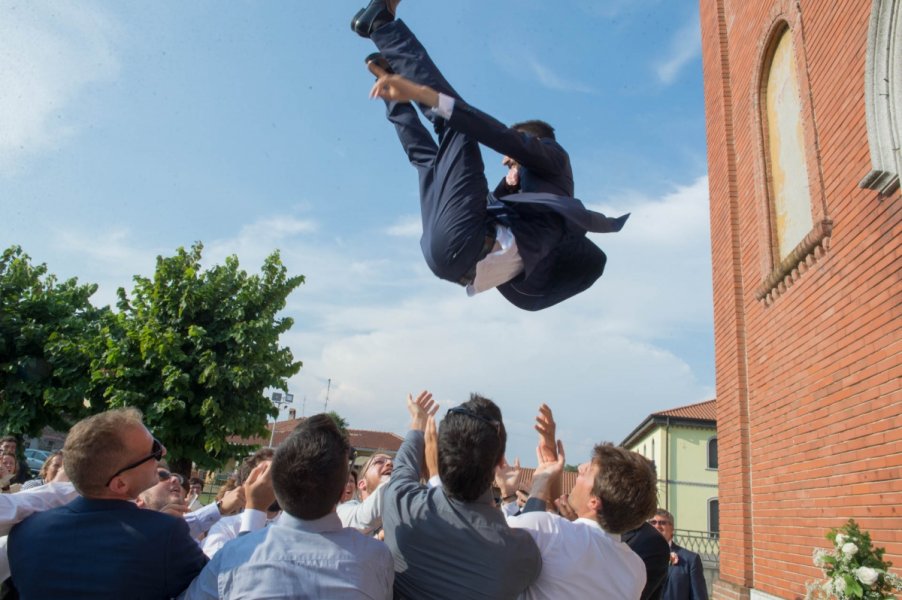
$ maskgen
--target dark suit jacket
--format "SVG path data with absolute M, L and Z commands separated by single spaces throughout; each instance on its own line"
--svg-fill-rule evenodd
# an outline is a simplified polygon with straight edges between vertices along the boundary
M 12 529 L 8 541 L 8 555 L 13 581 L 22 599 L 39 598 L 145 599 L 174 597 L 184 590 L 203 568 L 207 559 L 191 536 L 184 520 L 152 510 L 138 508 L 132 501 L 77 498 L 65 506 L 33 515 Z
M 457 98 L 448 126 L 513 159 L 520 165 L 518 188 L 511 188 L 502 180 L 489 201 L 489 212 L 501 215 L 509 224 L 515 236 L 525 269 L 521 275 L 497 288 L 514 305 L 527 310 L 539 310 L 551 306 L 587 289 L 602 275 L 606 261 L 606 255 L 584 235 L 588 232 L 615 232 L 621 229 L 628 215 L 615 219 L 587 209 L 574 195 L 574 185 L 569 155 L 556 141 L 527 135 L 509 128 L 492 117 Z
M 646 568 L 647 580 L 641 596 L 641 600 L 660 600 L 661 598 L 670 563 L 670 549 L 666 540 L 653 526 L 646 522 L 636 529 L 622 534 L 621 539 L 644 561 Z
M 708 600 L 707 588 L 704 576 L 702 563 L 699 555 L 675 544 L 671 544 L 671 551 L 676 553 L 678 557 L 678 563 L 669 567 L 668 574 L 664 590 L 663 600 Z

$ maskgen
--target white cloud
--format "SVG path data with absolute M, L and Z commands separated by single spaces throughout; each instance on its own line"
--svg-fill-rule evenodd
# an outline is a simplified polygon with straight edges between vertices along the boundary
M 417 215 L 405 215 L 392 225 L 388 227 L 385 231 L 387 235 L 395 237 L 404 237 L 419 238 L 422 233 L 422 223 L 421 218 Z
M 686 65 L 700 55 L 701 50 L 700 29 L 697 13 L 692 21 L 679 28 L 671 39 L 666 54 L 655 63 L 654 68 L 659 80 L 666 85 L 672 83 Z
M 558 74 L 556 70 L 545 65 L 534 58 L 526 58 L 525 63 L 541 85 L 551 90 L 592 94 L 599 93 L 593 87 L 575 80 L 568 79 Z
M 704 177 L 688 186 L 680 187 L 654 200 L 633 195 L 622 207 L 634 213 L 624 232 L 596 239 L 609 255 L 607 272 L 592 289 L 553 308 L 533 314 L 513 308 L 494 290 L 468 299 L 462 288 L 435 279 L 424 265 L 417 243 L 373 247 L 370 239 L 326 240 L 303 220 L 272 216 L 245 226 L 232 238 L 209 241 L 204 262 L 220 263 L 227 254 L 237 253 L 245 269 L 255 271 L 275 246 L 262 232 L 280 222 L 290 234 L 278 239 L 282 259 L 291 274 L 304 274 L 308 281 L 292 295 L 285 313 L 295 318 L 295 326 L 282 340 L 305 365 L 289 384 L 299 414 L 305 397 L 307 415 L 322 411 L 330 378 L 329 407 L 348 419 L 353 427 L 403 432 L 406 423 L 405 394 L 424 388 L 433 390 L 445 409 L 464 400 L 471 391 L 481 392 L 501 405 L 509 431 L 509 450 L 530 465 L 535 441 L 532 424 L 537 406 L 546 401 L 555 410 L 571 463 L 586 457 L 592 444 L 603 439 L 619 442 L 651 412 L 710 398 L 712 383 L 693 371 L 685 359 L 661 343 L 683 338 L 692 345 L 692 327 L 710 327 L 710 269 L 707 256 L 707 185 Z M 128 231 L 101 236 L 67 234 L 56 238 L 80 264 L 80 278 L 111 287 L 128 284 L 131 273 L 152 271 L 157 249 L 130 247 Z M 116 264 L 115 270 L 99 280 L 96 275 Z
M 0 3 L 0 173 L 13 171 L 24 157 L 61 146 L 64 140 L 77 132 L 81 124 L 67 113 L 68 105 L 92 83 L 114 78 L 119 70 L 119 63 L 114 51 L 114 41 L 118 34 L 117 27 L 103 11 L 89 2 L 72 3 L 32 1 L 19 3 L 6 0 Z

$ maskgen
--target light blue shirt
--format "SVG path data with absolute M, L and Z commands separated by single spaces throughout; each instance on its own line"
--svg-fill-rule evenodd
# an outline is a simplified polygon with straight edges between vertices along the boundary
M 343 526 L 334 511 L 319 519 L 305 522 L 284 512 L 274 525 L 228 542 L 205 567 L 182 596 L 186 600 L 256 598 L 279 599 L 299 598 L 341 600 L 390 600 L 395 571 L 392 556 L 385 544 Z

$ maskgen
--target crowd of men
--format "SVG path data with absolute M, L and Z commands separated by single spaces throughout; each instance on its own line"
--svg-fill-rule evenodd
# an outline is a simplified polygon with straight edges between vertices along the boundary
M 407 399 L 410 427 L 395 457 L 377 451 L 358 471 L 352 468 L 354 455 L 347 438 L 328 414 L 307 417 L 275 451 L 264 447 L 241 464 L 234 489 L 205 507 L 196 502 L 201 481 L 185 481 L 165 467 L 166 448 L 144 425 L 140 411 L 130 408 L 111 410 L 83 420 L 70 429 L 63 450 L 63 467 L 50 481 L 26 491 L 0 496 L 0 561 L 5 598 L 412 598 L 516 598 L 539 599 L 596 598 L 707 600 L 698 556 L 672 544 L 673 516 L 657 508 L 657 482 L 653 465 L 641 455 L 604 442 L 595 446 L 568 495 L 560 494 L 566 455 L 551 410 L 543 404 L 536 419 L 538 464 L 525 502 L 517 497 L 518 467 L 505 461 L 507 432 L 498 405 L 476 394 L 437 420 L 438 405 L 427 391 Z

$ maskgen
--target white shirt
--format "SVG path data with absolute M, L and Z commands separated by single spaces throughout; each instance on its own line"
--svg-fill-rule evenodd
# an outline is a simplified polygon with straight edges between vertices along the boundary
M 521 273 L 524 269 L 524 263 L 518 251 L 517 244 L 513 234 L 508 227 L 496 223 L 496 241 L 493 251 L 476 264 L 476 275 L 473 282 L 466 287 L 466 292 L 469 297 L 498 286 L 509 281 Z M 432 109 L 435 114 L 445 119 L 450 119 L 454 108 L 454 98 L 441 93 L 438 93 L 438 106 Z
M 7 554 L 7 539 L 6 534 L 17 524 L 34 513 L 44 511 L 64 505 L 77 497 L 78 493 L 70 482 L 54 482 L 17 493 L 0 495 L 0 535 L 4 535 L 0 540 L 0 582 L 11 576 Z
M 382 514 L 383 498 L 386 487 L 386 482 L 382 482 L 377 487 L 363 502 L 352 500 L 337 505 L 336 511 L 343 527 L 349 527 L 368 535 L 382 526 Z
M 642 559 L 620 540 L 620 536 L 606 533 L 595 520 L 580 518 L 572 522 L 552 513 L 537 511 L 506 518 L 511 527 L 524 529 L 534 538 L 542 557 L 542 568 L 539 578 L 519 597 L 524 600 L 552 600 L 566 598 L 597 598 L 631 600 L 639 600 L 646 581 L 646 570 Z
M 202 550 L 210 559 L 228 542 L 238 537 L 241 532 L 248 532 L 260 529 L 275 521 L 277 517 L 269 520 L 265 512 L 253 509 L 246 509 L 238 515 L 224 517 L 211 527 L 207 536 L 202 542 Z

